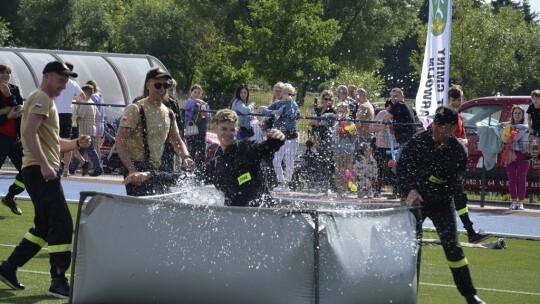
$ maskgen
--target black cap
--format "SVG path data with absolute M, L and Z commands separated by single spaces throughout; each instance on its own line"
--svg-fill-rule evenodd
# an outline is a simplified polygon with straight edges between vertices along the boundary
M 447 107 L 442 106 L 438 108 L 437 107 L 436 113 L 434 119 L 434 123 L 436 123 L 440 125 L 451 124 L 457 124 L 458 122 L 458 115 L 456 111 Z
M 155 79 L 164 77 L 168 79 L 172 79 L 172 78 L 166 71 L 159 67 L 155 68 L 154 68 L 148 71 L 146 75 L 145 82 L 146 82 L 150 79 Z
M 50 72 L 54 72 L 59 74 L 62 75 L 71 77 L 75 78 L 79 77 L 77 76 L 79 75 L 73 72 L 68 68 L 64 62 L 58 61 L 53 61 L 48 63 L 45 67 L 43 71 L 43 75 Z

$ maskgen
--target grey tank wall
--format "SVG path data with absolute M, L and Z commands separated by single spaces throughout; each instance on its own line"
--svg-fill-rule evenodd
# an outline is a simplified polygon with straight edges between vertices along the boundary
M 267 209 L 196 205 L 175 202 L 174 196 L 152 199 L 97 194 L 87 203 L 80 214 L 74 257 L 71 303 L 317 303 L 416 303 L 416 260 L 418 245 L 416 238 L 416 220 L 408 208 L 360 209 L 356 205 L 313 203 L 303 204 L 284 202 L 280 209 Z M 314 235 L 318 235 L 319 243 L 318 252 L 314 247 Z M 314 234 L 315 219 L 319 226 L 319 234 Z

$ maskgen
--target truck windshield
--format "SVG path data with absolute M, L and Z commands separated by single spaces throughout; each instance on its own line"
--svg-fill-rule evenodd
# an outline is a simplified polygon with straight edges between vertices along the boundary
M 463 118 L 463 121 L 466 132 L 476 132 L 477 126 L 493 126 L 499 124 L 503 107 L 500 105 L 478 105 L 480 106 L 475 106 L 465 109 L 461 112 L 460 112 Z

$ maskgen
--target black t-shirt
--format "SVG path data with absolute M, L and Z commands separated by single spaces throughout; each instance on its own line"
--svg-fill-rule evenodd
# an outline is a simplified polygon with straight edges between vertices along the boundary
M 394 130 L 396 139 L 398 143 L 402 144 L 407 142 L 416 132 L 416 131 L 413 125 L 414 121 L 414 115 L 412 109 L 408 105 L 403 102 L 398 102 L 393 104 L 388 112 L 393 115 L 393 121 L 398 124 L 394 126 Z M 407 125 L 403 125 L 404 122 Z
M 531 128 L 536 131 L 540 131 L 540 108 L 535 108 L 533 104 L 530 104 L 526 112 L 531 117 L 531 121 L 532 123 Z

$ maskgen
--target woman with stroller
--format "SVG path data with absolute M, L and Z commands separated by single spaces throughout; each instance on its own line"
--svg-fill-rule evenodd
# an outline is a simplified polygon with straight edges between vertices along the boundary
M 320 95 L 320 101 L 314 108 L 312 116 L 322 119 L 314 119 L 310 120 L 311 130 L 311 137 L 313 144 L 313 148 L 315 149 L 319 166 L 322 172 L 321 177 L 324 184 L 324 191 L 327 192 L 331 191 L 332 187 L 332 177 L 334 173 L 334 165 L 331 147 L 332 143 L 332 128 L 330 120 L 337 113 L 334 107 L 334 97 L 332 91 L 328 90 L 324 90 Z

